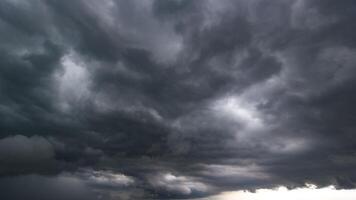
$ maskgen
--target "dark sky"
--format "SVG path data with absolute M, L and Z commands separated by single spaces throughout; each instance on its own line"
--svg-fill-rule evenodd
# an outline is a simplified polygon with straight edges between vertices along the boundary
M 356 0 L 351 0 L 0 0 L 0 200 L 56 200 L 181 199 L 207 197 L 226 191 L 271 188 L 282 185 L 291 188 L 300 187 L 307 183 L 323 186 L 332 185 L 340 189 L 356 188 Z

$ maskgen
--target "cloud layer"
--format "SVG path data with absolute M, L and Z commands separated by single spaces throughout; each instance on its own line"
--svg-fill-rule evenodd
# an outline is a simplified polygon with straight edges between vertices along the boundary
M 51 199 L 148 199 L 201 198 L 232 190 L 269 188 L 281 185 L 291 188 L 310 183 L 321 187 L 332 184 L 337 188 L 354 188 L 356 183 L 356 140 L 355 136 L 356 96 L 356 46 L 354 20 L 356 16 L 356 3 L 352 0 L 337 1 L 331 0 L 224 0 L 220 1 L 206 0 L 107 0 L 103 1 L 87 0 L 64 1 L 46 0 L 3 0 L 0 4 L 0 139 L 0 185 L 7 185 L 9 192 L 0 192 L 0 198 L 20 199 L 24 197 L 14 192 L 29 184 L 48 186 L 48 194 L 34 188 L 27 190 L 29 197 Z M 59 195 L 58 191 L 68 191 L 68 182 L 75 184 L 73 196 Z

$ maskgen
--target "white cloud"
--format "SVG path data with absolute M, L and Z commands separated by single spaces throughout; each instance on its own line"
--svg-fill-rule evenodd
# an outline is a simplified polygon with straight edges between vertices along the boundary
M 241 99 L 237 97 L 226 97 L 228 98 L 224 98 L 217 101 L 214 107 L 215 110 L 235 119 L 247 128 L 250 129 L 257 129 L 262 128 L 263 124 L 262 120 L 258 111 L 254 106 L 247 102 L 245 102 Z
M 262 113 L 260 113 L 253 101 L 246 101 L 240 94 L 235 96 L 229 96 L 221 98 L 215 101 L 211 106 L 212 111 L 213 111 L 215 116 L 220 120 L 229 121 L 237 125 L 235 129 L 236 135 L 236 139 L 240 141 L 245 141 L 250 140 L 257 136 L 261 134 L 261 132 L 266 130 L 267 127 L 264 121 L 264 117 Z
M 109 171 L 87 171 L 86 174 L 88 177 L 88 179 L 89 183 L 101 185 L 106 186 L 116 187 L 123 186 L 127 186 L 132 184 L 135 182 L 133 178 L 130 177 L 120 173 L 116 173 Z
M 193 177 L 182 176 L 178 176 L 174 175 L 171 173 L 162 173 L 155 176 L 149 177 L 149 181 L 152 186 L 156 188 L 165 190 L 166 191 L 174 193 L 178 193 L 182 195 L 189 195 L 193 193 L 194 192 L 205 192 L 209 190 L 209 186 L 205 184 L 195 180 L 194 179 Z
M 73 53 L 71 53 L 62 57 L 61 62 L 63 69 L 64 70 L 57 74 L 56 79 L 58 83 L 58 90 L 61 102 L 60 107 L 64 110 L 70 109 L 72 102 L 79 101 L 89 96 L 90 92 L 88 86 L 89 88 L 90 81 L 89 77 L 89 73 L 85 66 L 85 63 L 81 61 L 79 57 Z

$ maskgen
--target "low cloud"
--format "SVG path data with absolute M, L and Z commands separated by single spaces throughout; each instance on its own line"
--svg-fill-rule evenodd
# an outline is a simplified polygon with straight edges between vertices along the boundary
M 1 175 L 14 174 L 30 173 L 41 172 L 45 172 L 55 166 L 54 159 L 55 154 L 53 146 L 45 138 L 38 136 L 27 137 L 22 135 L 16 135 L 5 138 L 0 140 L 0 161 L 1 165 L 0 169 Z

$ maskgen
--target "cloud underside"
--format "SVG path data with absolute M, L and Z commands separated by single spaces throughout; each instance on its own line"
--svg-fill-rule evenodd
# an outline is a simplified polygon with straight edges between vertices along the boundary
M 338 1 L 330 0 L 239 0 L 235 1 L 139 0 L 106 1 L 84 0 L 69 1 L 39 0 L 24 1 L 14 0 L 2 0 L 0 6 L 0 184 L 6 187 L 8 192 L 0 192 L 0 198 L 20 199 L 24 197 L 15 192 L 28 185 L 33 185 L 22 194 L 35 198 L 57 199 L 150 199 L 199 198 L 234 190 L 255 190 L 283 185 L 289 188 L 299 187 L 307 183 L 321 186 L 333 185 L 337 188 L 356 188 L 356 140 L 355 136 L 356 96 L 356 46 L 355 31 L 356 3 L 351 0 Z M 48 192 L 43 192 L 41 187 L 48 188 Z

